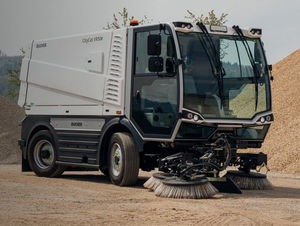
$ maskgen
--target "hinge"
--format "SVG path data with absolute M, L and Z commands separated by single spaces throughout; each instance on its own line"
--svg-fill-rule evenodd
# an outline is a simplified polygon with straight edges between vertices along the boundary
M 24 105 L 24 110 L 31 110 L 31 105 Z

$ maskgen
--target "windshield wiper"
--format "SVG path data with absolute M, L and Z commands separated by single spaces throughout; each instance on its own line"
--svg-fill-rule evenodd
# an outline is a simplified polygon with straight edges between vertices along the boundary
M 206 48 L 208 53 L 210 49 L 210 56 L 212 56 L 215 70 L 213 70 L 213 72 L 216 77 L 218 81 L 219 97 L 221 101 L 221 108 L 223 107 L 224 103 L 224 96 L 223 92 L 224 87 L 223 82 L 223 78 L 226 74 L 221 62 L 220 59 L 218 52 L 209 32 L 207 31 L 206 26 L 202 23 L 198 22 L 197 25 L 202 31 L 207 42 L 204 41 L 205 48 L 205 50 Z M 207 44 L 208 42 L 209 46 Z
M 238 36 L 241 40 L 244 46 L 249 59 L 252 67 L 253 68 L 255 84 L 255 96 L 256 94 L 255 101 L 255 111 L 257 111 L 258 99 L 258 83 L 259 73 L 256 66 L 255 61 L 250 48 L 246 39 L 242 31 L 239 27 L 240 26 L 234 25 L 232 28 L 235 30 Z
M 216 75 L 216 70 L 217 72 L 216 66 L 214 62 L 214 60 L 209 52 L 209 49 L 205 42 L 205 41 L 202 36 L 201 37 L 198 33 L 197 36 L 200 42 L 203 47 L 206 54 L 208 58 L 209 64 L 210 62 L 211 69 L 213 74 Z
M 214 59 L 209 51 L 209 47 L 207 46 L 206 42 L 203 37 L 199 34 L 197 34 L 197 36 L 201 44 L 202 45 L 207 56 L 211 67 L 212 73 L 217 79 L 218 83 L 219 95 L 221 102 L 221 109 L 223 106 L 223 87 L 222 79 L 220 79 L 220 78 L 216 64 L 215 59 Z

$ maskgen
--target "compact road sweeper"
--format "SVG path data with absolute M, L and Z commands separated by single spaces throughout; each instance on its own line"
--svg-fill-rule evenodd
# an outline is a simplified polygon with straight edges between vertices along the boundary
M 22 171 L 32 170 L 39 176 L 55 177 L 61 174 L 69 166 L 100 170 L 111 178 L 112 183 L 122 186 L 135 184 L 140 169 L 148 171 L 158 168 L 161 173 L 155 173 L 145 185 L 159 196 L 182 198 L 203 198 L 212 196 L 218 190 L 222 192 L 240 192 L 239 188 L 264 189 L 270 185 L 265 175 L 253 171 L 263 166 L 267 166 L 267 156 L 262 153 L 240 153 L 239 149 L 260 148 L 273 120 L 273 115 L 271 109 L 270 68 L 267 64 L 261 40 L 262 30 L 257 28 L 241 29 L 237 26 L 206 26 L 201 23 L 174 22 L 142 26 L 133 26 L 112 31 L 104 31 L 88 34 L 33 41 L 23 60 L 20 77 L 21 85 L 18 104 L 26 109 L 26 117 L 22 123 L 22 134 L 19 142 L 22 152 Z M 222 176 L 229 166 L 238 168 Z

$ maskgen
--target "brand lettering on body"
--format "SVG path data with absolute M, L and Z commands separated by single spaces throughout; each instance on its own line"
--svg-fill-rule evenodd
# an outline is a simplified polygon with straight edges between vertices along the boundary
M 82 39 L 82 43 L 85 43 L 86 44 L 98 41 L 102 41 L 103 39 L 103 37 L 101 36 L 98 36 L 94 37 L 90 37 L 84 38 Z
M 78 127 L 82 127 L 82 122 L 71 122 L 71 126 Z
M 37 45 L 36 43 L 36 48 L 43 48 L 47 47 L 47 43 L 38 43 Z

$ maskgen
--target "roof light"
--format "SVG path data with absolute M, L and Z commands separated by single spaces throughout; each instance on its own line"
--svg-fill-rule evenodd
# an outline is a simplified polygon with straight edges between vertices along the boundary
M 185 28 L 190 29 L 194 26 L 190 23 L 186 22 L 173 22 L 174 26 L 177 28 Z
M 130 20 L 130 26 L 135 26 L 139 25 L 139 21 L 137 20 Z
M 210 31 L 215 32 L 222 32 L 227 33 L 227 26 L 222 26 L 210 25 Z
M 251 33 L 254 35 L 262 35 L 262 29 L 256 28 L 251 28 L 250 30 L 250 34 Z

